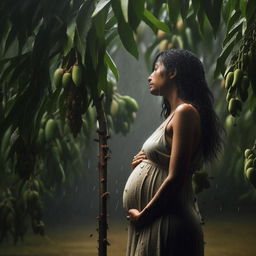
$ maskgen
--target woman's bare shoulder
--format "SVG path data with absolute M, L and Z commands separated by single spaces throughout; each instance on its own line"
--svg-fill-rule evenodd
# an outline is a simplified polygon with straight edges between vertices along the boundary
M 195 106 L 191 105 L 193 104 L 186 103 L 182 103 L 184 104 L 181 104 L 176 108 L 175 112 L 176 112 L 175 114 L 180 117 L 183 118 L 188 118 L 199 119 L 200 117 L 199 113 Z
M 183 103 L 176 108 L 175 112 L 174 117 L 173 117 L 176 121 L 181 122 L 188 124 L 189 122 L 190 126 L 192 121 L 195 125 L 195 123 L 200 122 L 200 115 L 197 109 L 191 104 L 187 103 Z

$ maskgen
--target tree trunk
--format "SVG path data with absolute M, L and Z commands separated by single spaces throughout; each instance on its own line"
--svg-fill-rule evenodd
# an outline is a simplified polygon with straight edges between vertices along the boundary
M 110 156 L 108 153 L 109 152 L 109 148 L 107 144 L 107 140 L 111 137 L 108 133 L 106 115 L 104 110 L 102 101 L 103 97 L 96 102 L 97 120 L 98 120 L 99 128 L 97 129 L 98 137 L 99 138 L 95 140 L 99 142 L 99 153 L 98 157 L 99 157 L 98 167 L 97 169 L 99 173 L 99 216 L 97 217 L 99 222 L 98 233 L 99 231 L 99 237 L 98 244 L 99 242 L 98 255 L 101 256 L 107 256 L 107 245 L 109 245 L 107 238 L 107 231 L 108 227 L 107 220 L 107 199 L 109 195 L 109 192 L 107 192 L 107 161 Z

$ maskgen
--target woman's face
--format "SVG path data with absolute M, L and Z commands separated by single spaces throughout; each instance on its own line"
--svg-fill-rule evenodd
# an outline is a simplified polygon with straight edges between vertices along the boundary
M 166 74 L 165 66 L 163 64 L 160 60 L 157 60 L 155 64 L 153 72 L 151 74 L 148 78 L 149 89 L 151 94 L 155 95 L 164 96 L 166 92 L 167 86 L 168 77 Z

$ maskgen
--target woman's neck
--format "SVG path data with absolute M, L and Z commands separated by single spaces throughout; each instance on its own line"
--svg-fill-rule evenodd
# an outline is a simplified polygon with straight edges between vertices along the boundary
M 172 87 L 168 92 L 168 94 L 164 97 L 167 99 L 171 109 L 171 113 L 170 114 L 177 108 L 177 106 L 183 103 L 184 103 L 184 101 L 178 97 L 177 88 L 178 87 Z

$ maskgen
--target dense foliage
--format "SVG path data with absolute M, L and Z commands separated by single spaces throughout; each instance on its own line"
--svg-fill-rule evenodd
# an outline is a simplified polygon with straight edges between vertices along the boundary
M 2 0 L 0 4 L 0 65 L 1 69 L 0 82 L 0 165 L 0 242 L 4 239 L 8 233 L 12 234 L 16 242 L 25 234 L 27 227 L 27 220 L 30 220 L 35 233 L 44 234 L 43 211 L 43 193 L 51 194 L 60 187 L 72 186 L 72 182 L 80 173 L 73 170 L 82 170 L 84 163 L 81 157 L 89 148 L 91 132 L 97 128 L 98 117 L 94 107 L 103 99 L 109 130 L 126 135 L 136 116 L 137 104 L 131 97 L 120 95 L 117 90 L 118 70 L 110 55 L 111 50 L 116 43 L 117 37 L 129 53 L 138 58 L 138 45 L 142 36 L 139 27 L 143 23 L 150 27 L 157 36 L 145 52 L 147 63 L 158 50 L 174 47 L 190 49 L 201 57 L 208 69 L 215 72 L 215 77 L 211 77 L 211 83 L 219 84 L 225 77 L 225 82 L 214 91 L 219 96 L 217 109 L 222 109 L 222 119 L 229 113 L 226 120 L 228 133 L 227 143 L 233 144 L 237 150 L 227 150 L 227 154 L 234 160 L 228 163 L 222 160 L 228 174 L 238 177 L 237 173 L 242 173 L 244 156 L 243 151 L 247 148 L 252 148 L 254 139 L 253 128 L 256 117 L 256 81 L 254 69 L 256 62 L 255 38 L 256 34 L 255 0 L 213 0 L 209 1 L 199 0 L 186 1 L 174 0 L 60 0 L 55 1 L 45 0 L 10 1 Z M 246 167 L 249 171 L 247 177 L 256 187 L 256 177 L 255 161 L 251 161 Z M 223 49 L 217 59 L 216 40 L 222 43 Z M 248 137 L 239 139 L 238 134 L 248 128 Z M 205 182 L 197 192 L 208 186 L 207 175 L 201 174 Z M 239 124 L 235 129 L 233 124 Z

